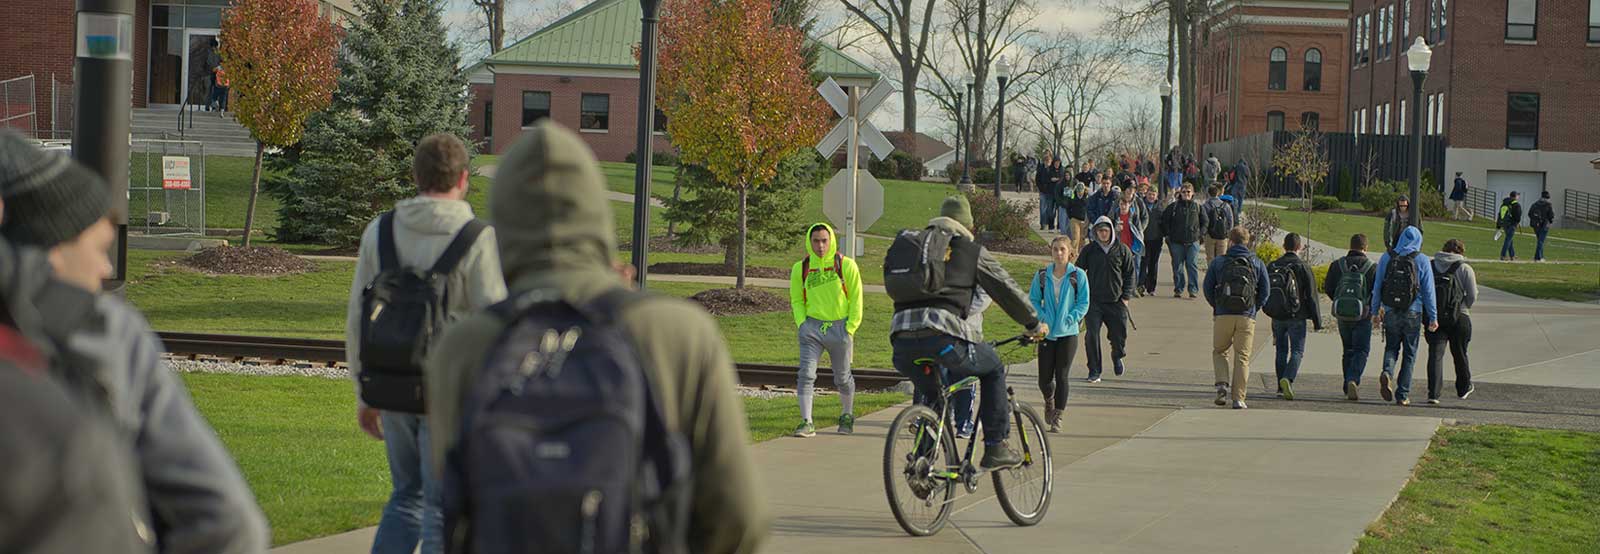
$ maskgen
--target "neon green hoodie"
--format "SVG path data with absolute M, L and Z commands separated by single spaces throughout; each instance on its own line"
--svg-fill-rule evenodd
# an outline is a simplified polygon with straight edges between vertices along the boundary
M 862 281 L 856 261 L 847 257 L 840 257 L 841 265 L 840 271 L 834 268 L 835 255 L 838 251 L 837 236 L 833 229 L 825 223 L 817 223 L 807 228 L 804 238 L 809 265 L 808 270 L 803 270 L 806 260 L 794 263 L 791 271 L 790 284 L 791 305 L 796 326 L 802 325 L 808 317 L 827 322 L 846 320 L 847 332 L 853 336 L 861 323 L 864 309 Z M 819 256 L 811 249 L 809 237 L 813 231 L 819 227 L 829 230 L 830 241 L 827 251 L 823 256 Z M 842 273 L 843 287 L 840 279 Z

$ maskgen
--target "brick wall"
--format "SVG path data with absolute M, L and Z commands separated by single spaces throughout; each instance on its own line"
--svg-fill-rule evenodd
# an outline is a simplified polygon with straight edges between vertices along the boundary
M 46 2 L 9 1 L 0 3 L 0 21 L 8 22 L 4 32 L 0 34 L 0 81 L 31 74 L 35 76 L 34 85 L 35 101 L 38 109 L 37 128 L 42 130 L 50 128 L 51 114 L 51 74 L 66 87 L 71 85 L 75 53 L 73 41 L 75 34 L 74 6 L 72 2 Z
M 468 138 L 477 145 L 480 152 L 490 152 L 484 127 L 486 106 L 493 99 L 494 89 L 493 84 L 471 84 L 470 89 L 471 98 L 467 121 L 471 131 Z
M 1266 131 L 1268 111 L 1283 111 L 1285 130 L 1297 130 L 1302 113 L 1315 112 L 1319 117 L 1319 129 L 1326 132 L 1345 131 L 1347 126 L 1344 104 L 1348 70 L 1348 28 L 1255 23 L 1243 32 L 1218 32 L 1212 35 L 1206 54 L 1200 56 L 1197 71 L 1199 90 L 1195 135 L 1200 148 L 1196 156 L 1203 156 L 1205 144 Z M 1246 15 L 1342 19 L 1346 15 L 1340 11 L 1287 8 L 1247 8 Z M 1287 51 L 1285 90 L 1268 90 L 1270 52 L 1279 46 Z M 1305 53 L 1312 48 L 1319 50 L 1322 58 L 1320 91 L 1304 91 Z
M 503 153 L 522 132 L 521 113 L 522 91 L 546 91 L 551 93 L 551 118 L 558 123 L 577 131 L 601 161 L 623 161 L 635 148 L 635 131 L 637 123 L 637 78 L 569 77 L 502 73 L 496 73 L 493 91 L 494 105 L 493 153 Z M 581 95 L 587 93 L 610 94 L 609 128 L 602 132 L 579 130 Z M 670 144 L 663 136 L 657 136 L 654 141 L 655 151 L 670 150 Z

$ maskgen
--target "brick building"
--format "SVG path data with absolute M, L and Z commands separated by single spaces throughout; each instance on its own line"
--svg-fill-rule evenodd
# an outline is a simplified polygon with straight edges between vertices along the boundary
M 71 105 L 75 51 L 75 2 L 56 0 L 10 0 L 0 3 L 0 21 L 12 22 L 0 36 L 0 81 L 32 75 L 32 104 L 38 112 L 31 121 L 11 120 L 0 125 L 40 131 L 71 129 Z M 195 65 L 210 51 L 210 40 L 220 35 L 222 15 L 227 9 L 230 0 L 136 0 L 133 27 L 133 59 L 132 102 L 134 107 L 176 106 L 183 101 L 184 84 Z M 353 0 L 320 0 L 325 13 L 337 21 L 353 17 Z M 6 103 L 18 106 L 24 104 L 12 97 Z M 196 98 L 190 102 L 201 103 L 206 99 Z
M 1446 136 L 1446 183 L 1459 171 L 1471 186 L 1487 188 L 1498 199 L 1513 190 L 1522 192 L 1527 205 L 1543 190 L 1550 190 L 1559 217 L 1565 188 L 1600 194 L 1600 183 L 1589 163 L 1600 147 L 1600 0 L 1354 0 L 1348 22 L 1355 32 L 1345 47 L 1357 61 L 1349 70 L 1348 114 L 1354 120 L 1353 131 L 1377 134 L 1409 134 L 1411 110 L 1422 109 L 1424 133 Z M 1433 53 L 1420 107 L 1411 105 L 1414 91 L 1404 51 L 1420 36 L 1430 43 Z
M 1195 158 L 1205 157 L 1205 146 L 1271 130 L 1296 130 L 1303 125 L 1330 133 L 1347 129 L 1345 102 L 1348 24 L 1349 0 L 1236 0 L 1221 3 L 1218 14 L 1197 26 L 1197 91 L 1195 134 L 1199 148 Z
M 601 161 L 622 161 L 635 150 L 638 102 L 638 70 L 632 51 L 641 34 L 642 8 L 632 0 L 597 0 L 468 68 L 472 97 L 468 122 L 474 127 L 473 136 L 486 152 L 501 153 L 513 143 L 525 127 L 542 118 L 549 118 L 578 131 Z M 876 71 L 823 44 L 817 70 L 846 86 L 869 86 L 879 78 Z M 653 148 L 660 152 L 672 148 L 660 131 L 665 128 L 664 116 L 657 110 L 655 128 L 658 132 Z

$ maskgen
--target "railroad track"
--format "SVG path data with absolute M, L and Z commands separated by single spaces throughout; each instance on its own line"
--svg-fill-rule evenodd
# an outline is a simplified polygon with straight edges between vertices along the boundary
M 339 340 L 286 338 L 276 337 L 168 332 L 159 332 L 160 336 L 169 354 L 180 357 L 201 358 L 218 358 L 230 361 L 252 361 L 265 364 L 310 364 L 331 366 L 342 365 L 345 361 L 345 344 Z M 793 366 L 765 364 L 736 363 L 740 384 L 747 386 L 795 386 L 797 368 Z M 855 369 L 853 373 L 858 390 L 880 390 L 892 388 L 904 379 L 893 370 Z M 816 383 L 819 388 L 834 388 L 831 369 L 820 366 Z

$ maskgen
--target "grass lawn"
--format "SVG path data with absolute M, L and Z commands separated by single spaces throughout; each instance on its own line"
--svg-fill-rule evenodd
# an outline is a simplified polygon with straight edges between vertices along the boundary
M 347 381 L 308 377 L 270 377 L 202 374 L 186 374 L 182 376 L 203 416 L 209 421 L 239 465 L 272 527 L 274 546 L 376 525 L 389 492 L 389 477 L 383 444 L 360 433 L 353 420 L 353 390 Z M 744 406 L 754 440 L 762 441 L 788 434 L 800 417 L 792 396 L 768 399 L 744 398 Z M 858 394 L 856 412 L 861 416 L 905 401 L 904 394 Z M 819 396 L 816 402 L 816 420 L 826 422 L 838 417 L 838 396 Z
M 1445 428 L 1441 430 L 1422 459 L 1413 478 L 1382 518 L 1368 528 L 1355 551 L 1360 554 L 1432 552 L 1473 553 L 1600 553 L 1600 474 L 1593 469 L 1600 465 L 1600 434 L 1494 426 Z

